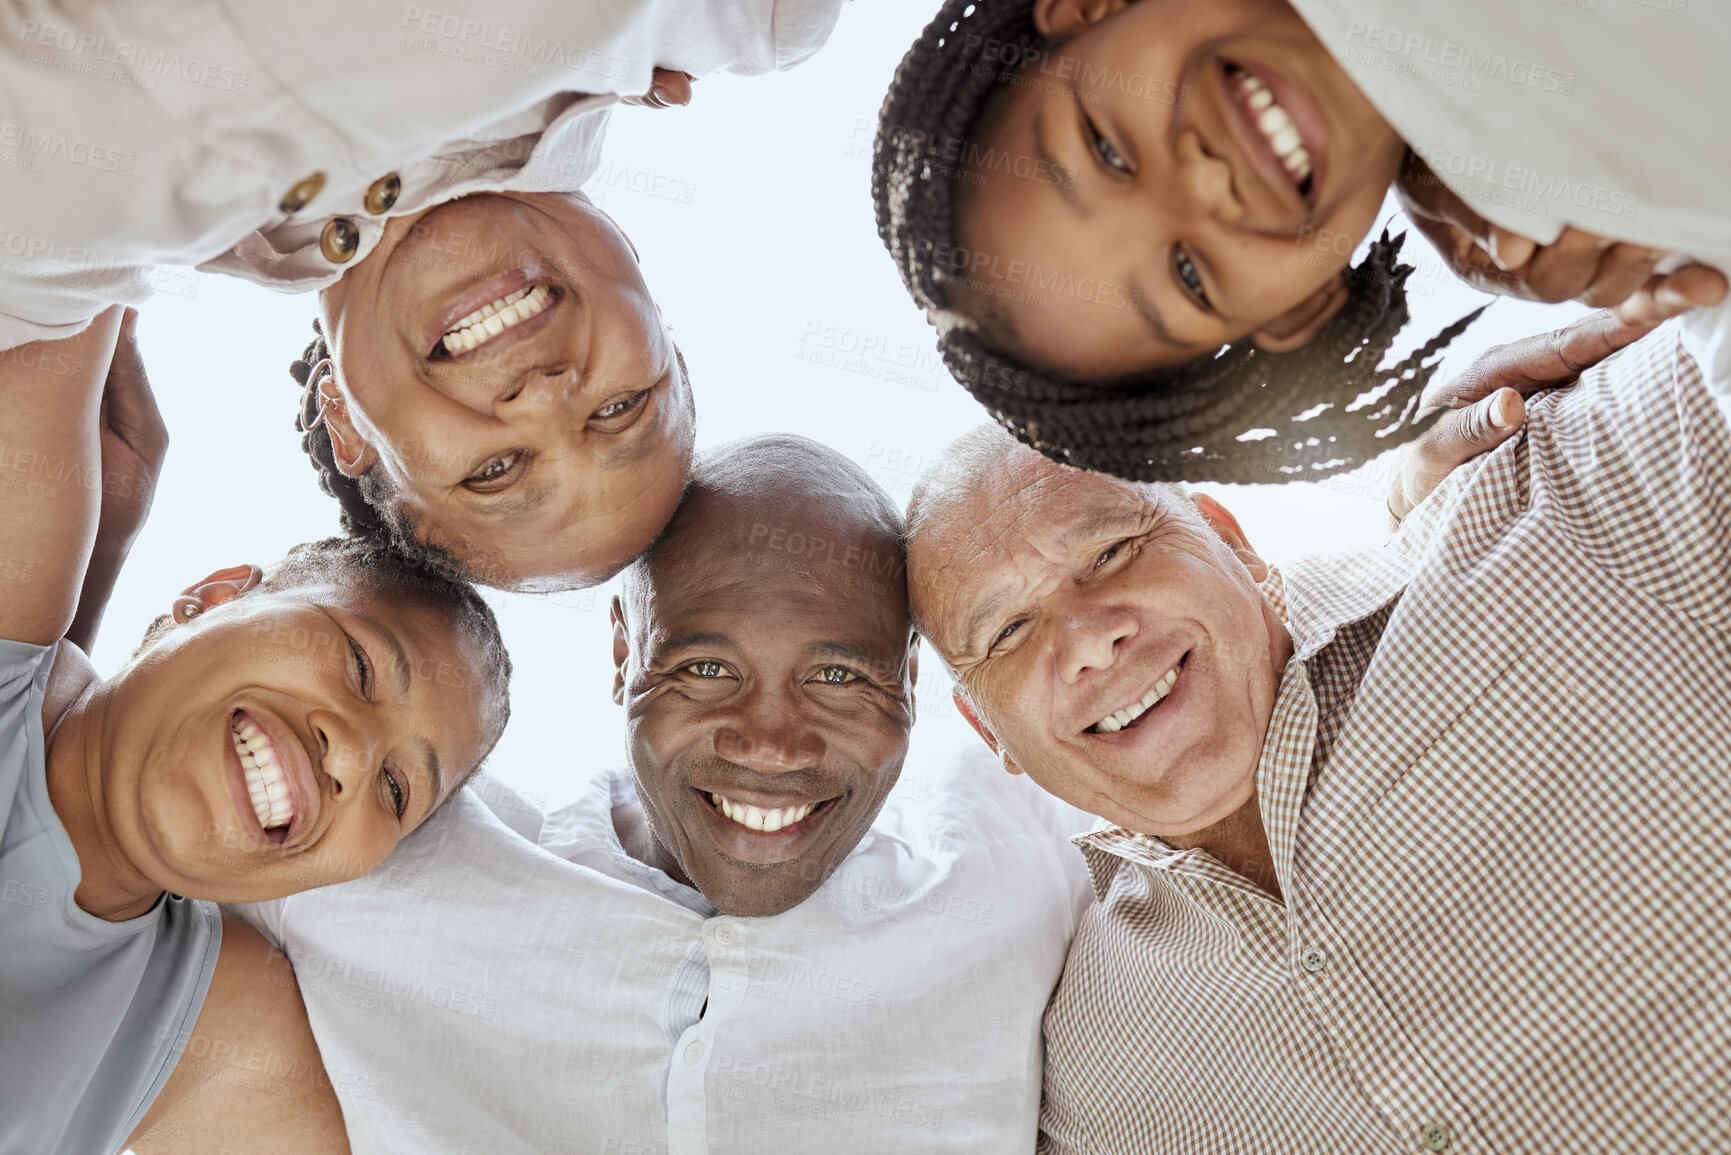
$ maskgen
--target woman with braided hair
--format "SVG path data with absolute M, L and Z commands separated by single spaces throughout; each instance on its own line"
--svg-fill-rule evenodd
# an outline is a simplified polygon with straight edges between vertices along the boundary
M 75 141 L 78 164 L 0 165 L 0 353 L 28 343 L 71 341 L 111 304 L 139 304 L 180 265 L 236 276 L 279 291 L 319 292 L 320 336 L 298 370 L 297 424 L 325 489 L 337 497 L 349 532 L 382 534 L 399 547 L 493 586 L 540 591 L 590 585 L 609 577 L 644 550 L 668 521 L 687 481 L 695 411 L 682 364 L 624 232 L 580 192 L 596 169 L 615 104 L 683 105 L 695 74 L 762 75 L 803 61 L 828 39 L 842 0 L 631 0 L 603 5 L 527 0 L 502 8 L 476 0 L 407 7 L 315 1 L 288 6 L 256 0 L 99 0 L 73 8 L 27 0 L 0 50 L 0 123 L 58 148 Z M 104 85 L 90 78 L 91 59 L 102 60 Z
M 1397 184 L 1410 213 L 1460 275 L 1482 288 L 1542 299 L 1616 306 L 1627 321 L 1652 320 L 1724 298 L 1724 276 L 1668 254 L 1678 249 L 1731 268 L 1731 223 L 1715 200 L 1731 180 L 1724 154 L 1704 131 L 1696 155 L 1668 145 L 1688 181 L 1661 165 L 1641 174 L 1631 113 L 1608 121 L 1628 128 L 1607 142 L 1580 136 L 1606 104 L 1677 110 L 1677 85 L 1706 79 L 1678 66 L 1688 82 L 1630 84 L 1613 34 L 1566 45 L 1582 55 L 1565 105 L 1544 90 L 1556 71 L 1494 62 L 1456 88 L 1402 56 L 1352 71 L 1343 66 L 1399 30 L 1474 24 L 1491 45 L 1517 44 L 1521 21 L 1554 32 L 1557 12 L 1506 19 L 1507 4 L 1424 6 L 1384 0 L 1282 0 L 950 0 L 907 54 L 885 99 L 875 145 L 873 187 L 880 233 L 916 301 L 928 311 L 950 370 L 1016 436 L 1058 460 L 1139 480 L 1266 482 L 1319 476 L 1359 464 L 1425 428 L 1419 400 L 1440 352 L 1477 314 L 1460 319 L 1390 369 L 1382 360 L 1408 318 L 1399 238 L 1380 237 L 1357 267 L 1345 267 Z M 1551 173 L 1588 172 L 1603 154 L 1624 157 L 1630 199 L 1570 184 L 1558 203 L 1504 228 L 1506 189 L 1452 180 L 1463 138 L 1483 141 L 1476 154 L 1532 178 L 1536 154 Z M 1642 33 L 1684 57 L 1728 49 L 1722 20 L 1698 49 L 1699 29 L 1648 27 Z M 1438 33 L 1410 50 L 1460 62 L 1464 50 Z M 1690 322 L 1705 334 L 1723 327 L 1718 315 Z M 1499 117 L 1525 131 L 1493 140 Z M 1694 97 L 1696 123 L 1715 102 Z M 1454 38 L 1478 49 L 1469 27 Z

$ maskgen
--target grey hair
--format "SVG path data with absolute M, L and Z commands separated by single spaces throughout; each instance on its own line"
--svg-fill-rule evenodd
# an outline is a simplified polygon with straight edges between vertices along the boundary
M 1024 444 L 999 424 L 987 422 L 976 427 L 950 443 L 924 471 L 910 495 L 906 512 L 906 539 L 910 547 L 932 522 L 979 490 L 989 477 L 1020 459 L 1047 460 L 1040 452 Z M 1193 511 L 1190 488 L 1182 482 L 1128 482 L 1108 474 L 1100 474 L 1113 481 L 1174 499 L 1174 503 L 1180 511 Z M 915 629 L 929 640 L 931 633 L 915 614 Z M 1053 464 L 1053 469 L 1086 473 L 1076 467 Z M 945 659 L 945 668 L 955 680 L 955 673 Z
M 998 424 L 987 422 L 977 426 L 950 443 L 922 474 L 910 495 L 906 512 L 907 537 L 911 541 L 940 510 L 955 503 L 978 488 L 986 477 L 1020 457 L 1041 456 Z M 1133 482 L 1137 487 L 1187 500 L 1191 497 L 1191 489 L 1183 482 Z

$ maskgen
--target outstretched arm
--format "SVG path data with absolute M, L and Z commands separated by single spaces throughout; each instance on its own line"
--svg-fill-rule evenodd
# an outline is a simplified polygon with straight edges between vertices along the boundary
M 166 1155 L 194 1151 L 238 1150 L 253 1155 L 346 1155 L 350 1150 L 338 1100 L 326 1074 L 289 961 L 241 919 L 224 914 L 221 953 L 189 1043 L 175 1071 L 129 1141 L 134 1155 Z
M 104 311 L 80 334 L 63 340 L 28 344 L 0 352 L 0 486 L 0 637 L 43 646 L 59 641 L 71 624 L 96 531 L 100 506 L 100 448 L 98 420 L 103 389 L 121 321 L 119 306 Z

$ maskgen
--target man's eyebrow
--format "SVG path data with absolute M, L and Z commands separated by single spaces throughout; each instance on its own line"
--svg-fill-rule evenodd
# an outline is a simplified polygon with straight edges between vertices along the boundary
M 643 420 L 638 421 L 634 427 L 601 454 L 603 468 L 610 470 L 622 469 L 636 463 L 651 453 L 661 440 L 660 422 L 650 419 L 651 415 L 645 413 Z M 654 394 L 644 401 L 644 405 L 655 404 Z
M 671 635 L 652 645 L 652 650 L 656 653 L 690 648 L 713 647 L 722 647 L 731 645 L 731 638 L 724 633 L 693 631 L 680 634 Z
M 982 655 L 987 647 L 977 646 L 977 639 L 980 632 L 1002 615 L 1005 606 L 1010 600 L 1009 592 L 1000 588 L 977 605 L 964 621 L 961 639 L 965 650 L 970 653 L 978 650 Z
M 493 500 L 481 500 L 472 503 L 485 518 L 512 519 L 523 517 L 544 505 L 551 494 L 547 487 L 524 488 L 519 485 L 510 495 Z
M 1076 215 L 1086 218 L 1092 215 L 1092 211 L 1082 200 L 1078 194 L 1073 180 L 1061 179 L 1072 171 L 1055 159 L 1044 138 L 1046 130 L 1046 106 L 1042 107 L 1035 115 L 1031 129 L 1032 146 L 1036 159 L 1048 166 L 1055 174 L 1060 174 L 1060 178 L 1053 183 L 1060 196 Z M 1076 93 L 1073 87 L 1071 91 L 1073 99 Z
M 813 644 L 809 650 L 813 655 L 851 662 L 874 668 L 881 666 L 883 662 L 882 656 L 874 652 L 867 647 L 856 643 L 836 641 L 826 641 Z
M 1085 543 L 1104 534 L 1141 526 L 1143 517 L 1142 510 L 1114 505 L 1104 509 L 1093 510 L 1079 518 L 1064 530 L 1062 541 L 1067 547 Z

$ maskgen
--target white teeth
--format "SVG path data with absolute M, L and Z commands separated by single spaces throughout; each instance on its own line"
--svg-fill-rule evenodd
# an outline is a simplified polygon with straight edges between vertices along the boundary
M 1170 692 L 1178 677 L 1178 669 L 1174 667 L 1138 702 L 1131 704 L 1100 720 L 1090 729 L 1099 733 L 1111 733 L 1123 729 L 1162 699 Z
M 1237 70 L 1233 75 L 1257 128 L 1268 142 L 1276 157 L 1291 175 L 1300 182 L 1308 178 L 1312 171 L 1311 158 L 1291 117 L 1276 101 L 1272 93 L 1260 79 L 1245 71 Z
M 538 314 L 550 303 L 553 294 L 547 286 L 538 285 L 518 290 L 467 315 L 443 335 L 442 343 L 447 352 L 454 354 L 470 351 L 517 324 Z
M 765 809 L 731 800 L 725 796 L 712 792 L 710 798 L 713 805 L 728 819 L 756 831 L 773 833 L 804 819 L 818 806 L 817 802 L 790 807 Z
M 274 749 L 262 731 L 250 721 L 237 715 L 231 726 L 232 740 L 241 764 L 249 797 L 261 826 L 268 830 L 288 825 L 295 816 L 290 802 L 286 774 L 278 764 Z

